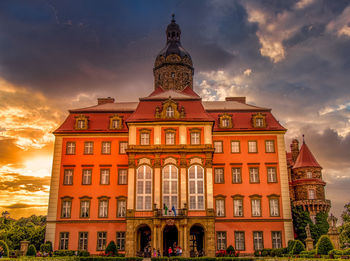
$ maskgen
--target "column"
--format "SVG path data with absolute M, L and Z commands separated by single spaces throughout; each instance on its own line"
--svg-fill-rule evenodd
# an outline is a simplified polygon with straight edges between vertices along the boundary
M 186 203 L 187 203 L 187 167 L 186 154 L 184 153 L 183 152 L 180 156 L 180 196 L 180 208 L 184 208 Z
M 135 186 L 135 155 L 133 154 L 129 154 L 129 159 L 128 180 L 128 190 L 127 209 L 127 214 L 129 217 L 130 213 L 133 217 L 134 206 L 134 202 Z
M 162 206 L 160 205 L 161 199 L 160 200 L 161 194 L 161 190 L 160 192 L 161 184 L 160 185 L 161 177 L 161 162 L 160 155 L 158 152 L 156 155 L 155 153 L 154 166 L 154 205 L 155 203 L 158 209 L 162 209 Z
M 206 186 L 207 202 L 207 213 L 213 212 L 213 207 L 214 209 L 213 202 L 213 181 L 212 162 L 212 152 L 207 152 L 206 155 L 205 167 L 206 173 L 206 180 L 207 188 Z
M 183 255 L 184 257 L 188 257 L 190 256 L 189 251 L 189 242 L 187 229 L 187 225 L 184 225 L 183 228 L 184 241 L 183 250 Z
M 186 126 L 181 125 L 179 128 L 179 140 L 180 144 L 185 145 L 187 143 L 187 139 Z

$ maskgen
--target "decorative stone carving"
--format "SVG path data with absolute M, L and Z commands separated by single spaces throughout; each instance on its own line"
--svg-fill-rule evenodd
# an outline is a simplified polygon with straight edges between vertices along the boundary
M 172 157 L 169 157 L 164 160 L 164 165 L 167 164 L 172 164 L 176 165 L 177 163 L 176 159 Z
M 138 165 L 147 164 L 147 165 L 151 165 L 151 160 L 147 158 L 142 158 L 138 159 Z
M 190 165 L 195 164 L 203 165 L 202 164 L 202 159 L 197 157 L 193 157 L 195 158 L 190 159 Z

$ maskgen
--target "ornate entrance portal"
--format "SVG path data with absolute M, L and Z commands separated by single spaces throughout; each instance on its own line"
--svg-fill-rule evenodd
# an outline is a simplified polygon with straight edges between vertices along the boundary
M 138 240 L 138 248 L 139 256 L 142 252 L 144 256 L 149 257 L 151 256 L 151 229 L 146 225 L 139 227 L 137 234 Z
M 167 225 L 164 227 L 163 234 L 163 256 L 168 256 L 168 251 L 169 247 L 171 247 L 173 251 L 177 251 L 175 249 L 178 244 L 178 230 L 176 226 L 174 225 Z
M 190 256 L 192 257 L 203 256 L 205 255 L 204 250 L 204 230 L 201 226 L 197 225 L 195 225 L 191 227 L 190 232 Z

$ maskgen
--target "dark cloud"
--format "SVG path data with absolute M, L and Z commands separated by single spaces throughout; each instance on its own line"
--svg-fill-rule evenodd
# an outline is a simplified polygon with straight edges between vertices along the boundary
M 47 192 L 47 188 L 45 188 L 45 186 L 49 186 L 50 182 L 50 177 L 41 177 L 27 176 L 21 175 L 17 173 L 3 173 L 0 177 L 0 190 L 10 192 L 16 192 L 20 191 L 35 192 L 42 191 Z
M 7 206 L 3 206 L 3 208 L 10 209 L 24 209 L 31 208 L 42 207 L 46 207 L 48 206 L 38 205 L 33 205 L 21 203 L 14 203 L 16 204 L 12 204 Z

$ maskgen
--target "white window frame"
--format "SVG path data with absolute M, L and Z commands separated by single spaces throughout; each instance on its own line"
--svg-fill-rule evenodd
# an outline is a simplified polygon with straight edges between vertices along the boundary
M 107 199 L 99 199 L 98 206 L 99 207 L 98 212 L 98 217 L 101 218 L 107 218 L 108 216 L 108 210 L 109 200 Z
M 136 174 L 136 210 L 141 211 L 148 211 L 152 210 L 152 191 L 153 187 L 152 176 L 152 168 L 146 165 L 142 165 L 137 169 Z M 150 178 L 146 177 L 147 173 L 147 170 L 151 171 L 150 172 Z M 146 192 L 147 186 L 147 184 L 150 184 L 150 187 L 149 192 Z M 146 204 L 146 199 L 150 199 L 150 201 L 149 205 Z M 142 192 L 138 191 L 139 189 L 139 183 L 141 188 L 142 186 Z
M 232 140 L 231 143 L 231 153 L 240 153 L 240 141 L 238 140 Z
M 118 199 L 117 202 L 117 217 L 126 217 L 126 199 Z
M 92 177 L 92 169 L 83 169 L 82 172 L 82 184 L 85 185 L 91 185 Z
M 314 189 L 309 189 L 308 192 L 308 199 L 312 200 L 315 199 L 316 199 L 316 190 Z
M 217 184 L 224 184 L 225 180 L 224 175 L 224 168 L 214 168 L 214 183 Z
M 306 173 L 306 177 L 309 179 L 313 178 L 313 174 L 312 171 L 307 171 Z
M 252 215 L 254 217 L 260 217 L 261 215 L 261 199 L 253 198 L 255 199 L 251 199 L 251 203 Z
M 62 210 L 61 217 L 64 218 L 71 218 L 71 214 L 72 202 L 71 200 L 63 200 L 62 203 Z
M 218 231 L 217 234 L 217 250 L 226 250 L 227 240 L 226 236 L 226 232 L 224 231 Z
M 105 250 L 107 241 L 107 232 L 97 232 L 97 249 L 98 251 L 102 251 Z
M 73 142 L 70 141 L 66 143 L 66 154 L 69 155 L 75 155 L 76 151 L 76 144 L 77 143 Z
M 234 167 L 231 169 L 232 177 L 232 182 L 233 184 L 237 184 L 242 183 L 242 181 L 241 168 L 239 167 Z
M 215 141 L 213 142 L 214 144 L 214 149 L 215 149 L 214 153 L 223 153 L 223 141 Z
M 201 141 L 201 133 L 198 131 L 194 131 L 190 133 L 190 139 L 191 145 L 200 145 Z
M 128 142 L 126 141 L 123 141 L 119 142 L 119 154 L 126 154 L 126 150 L 128 147 Z
M 110 181 L 110 169 L 108 168 L 104 168 L 100 169 L 100 184 L 103 185 L 109 185 Z
M 88 249 L 88 232 L 79 232 L 78 247 L 79 250 L 82 250 L 87 251 Z
M 243 198 L 234 198 L 233 202 L 234 206 L 234 216 L 237 217 L 243 217 Z
M 124 251 L 125 249 L 125 242 L 126 232 L 124 231 L 117 231 L 116 236 L 116 245 L 118 250 Z
M 235 249 L 239 251 L 244 251 L 245 249 L 245 232 L 243 231 L 235 231 L 234 234 L 235 245 Z
M 259 168 L 257 167 L 249 167 L 249 171 L 250 183 L 260 183 L 259 170 Z
M 268 182 L 271 183 L 276 183 L 277 181 L 277 168 L 275 167 L 267 167 Z
M 223 128 L 227 128 L 230 127 L 230 119 L 226 117 L 221 119 L 222 126 Z
M 118 129 L 122 126 L 120 126 L 121 120 L 119 119 L 113 119 L 112 122 L 112 128 L 114 129 Z
M 165 166 L 162 171 L 163 184 L 162 185 L 163 190 L 162 195 L 163 193 L 163 200 L 162 198 L 163 206 L 167 201 L 169 205 L 167 205 L 167 206 L 170 211 L 174 205 L 175 209 L 179 208 L 178 207 L 178 168 L 174 165 L 169 164 Z M 165 176 L 168 171 L 169 176 Z M 165 191 L 167 187 L 168 191 Z
M 90 217 L 90 200 L 83 199 L 85 200 L 81 200 L 80 205 L 80 217 L 82 218 L 86 218 Z
M 166 145 L 175 145 L 175 132 L 169 131 L 167 132 L 165 132 L 165 141 Z
M 150 132 L 141 132 L 140 135 L 140 145 L 150 145 Z
M 224 217 L 225 215 L 225 199 L 221 198 L 219 198 L 215 199 L 216 216 L 220 217 Z
M 255 127 L 264 127 L 264 119 L 260 117 L 256 117 L 258 118 L 255 118 Z
M 265 152 L 268 153 L 274 153 L 275 151 L 275 144 L 274 140 L 265 140 Z
M 104 154 L 111 154 L 111 142 L 109 141 L 103 141 L 101 145 L 101 153 Z
M 73 178 L 74 170 L 72 169 L 64 169 L 64 183 L 62 184 L 67 185 L 73 185 Z
M 80 129 L 85 129 L 86 125 L 85 126 L 86 122 L 86 121 L 82 119 L 79 119 L 77 122 L 77 128 Z
M 169 118 L 173 118 L 174 116 L 174 108 L 172 106 L 168 106 L 166 109 L 166 117 Z
M 271 232 L 272 236 L 271 234 L 272 242 L 272 248 L 281 248 L 282 246 L 282 238 L 281 233 L 282 235 L 281 231 L 273 231 Z
M 270 198 L 269 201 L 270 212 L 270 216 L 275 217 L 279 216 L 279 199 L 277 198 Z
M 192 210 L 204 210 L 205 208 L 205 202 L 204 179 L 204 168 L 199 165 L 192 165 L 188 170 L 188 180 L 189 184 L 188 186 L 188 190 L 189 200 L 188 198 L 189 205 L 189 209 Z M 194 169 L 194 176 L 192 179 L 190 176 L 190 172 L 193 167 Z M 199 168 L 202 172 L 202 178 L 198 178 L 199 170 L 198 172 Z M 191 182 L 193 182 L 194 186 L 194 192 L 191 192 Z M 201 203 L 200 199 L 204 200 Z M 202 190 L 202 193 L 198 191 Z M 191 199 L 194 200 L 192 203 Z M 193 202 L 194 204 L 196 206 L 193 206 Z M 201 207 L 200 204 L 203 203 Z
M 248 141 L 248 152 L 251 153 L 257 153 L 258 151 L 257 145 L 257 141 Z
M 262 250 L 264 248 L 263 233 L 262 231 L 254 231 L 253 234 L 253 240 L 254 250 Z
M 93 149 L 94 145 L 93 147 L 94 143 L 91 141 L 88 141 L 84 142 L 84 154 L 89 155 L 93 154 Z
M 127 183 L 128 173 L 128 169 L 120 168 L 122 169 L 118 169 L 118 185 L 126 185 Z
M 60 236 L 59 249 L 62 250 L 68 250 L 69 244 L 69 232 L 60 232 Z

